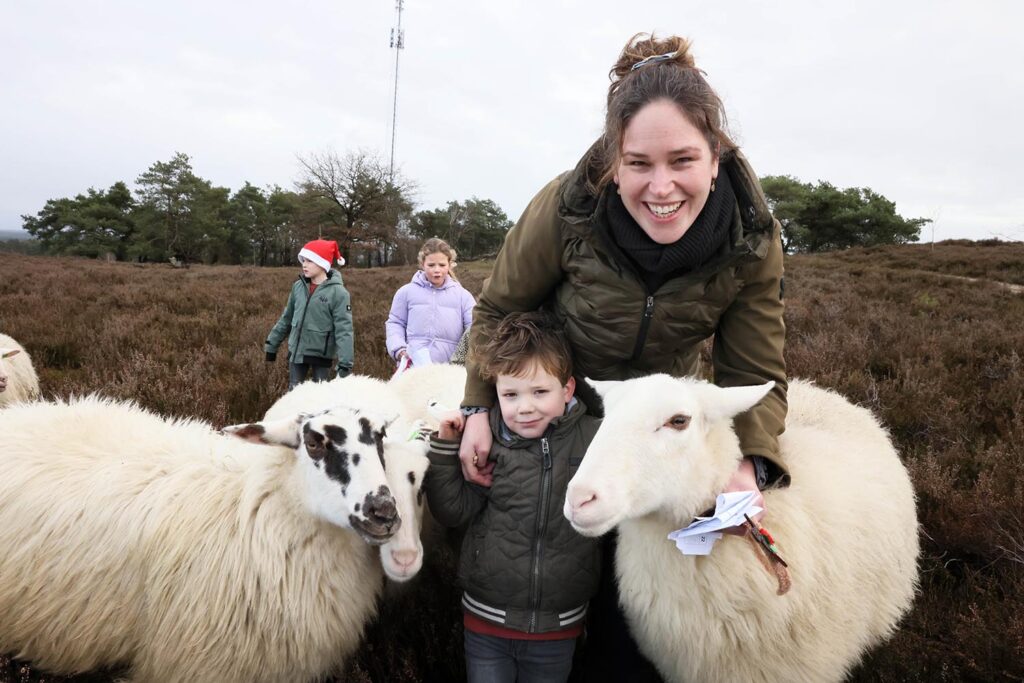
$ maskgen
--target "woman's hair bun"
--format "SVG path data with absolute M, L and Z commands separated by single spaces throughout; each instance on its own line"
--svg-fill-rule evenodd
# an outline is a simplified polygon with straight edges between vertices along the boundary
M 649 58 L 675 52 L 675 56 L 668 60 L 682 67 L 695 68 L 695 63 L 690 50 L 690 41 L 680 36 L 673 36 L 663 39 L 657 39 L 654 34 L 638 33 L 630 38 L 609 74 L 610 78 L 614 81 L 620 80 L 630 73 L 638 63 Z

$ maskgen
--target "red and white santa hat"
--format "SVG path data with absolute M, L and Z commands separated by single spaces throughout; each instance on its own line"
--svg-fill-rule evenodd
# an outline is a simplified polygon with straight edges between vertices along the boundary
M 341 266 L 345 265 L 345 260 L 341 255 L 337 243 L 333 240 L 318 239 L 308 242 L 300 251 L 298 255 L 299 259 L 308 259 L 326 271 L 330 271 L 334 262 Z

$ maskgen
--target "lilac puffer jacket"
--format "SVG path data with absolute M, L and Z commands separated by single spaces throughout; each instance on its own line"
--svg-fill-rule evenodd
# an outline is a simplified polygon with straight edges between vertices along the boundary
M 386 324 L 386 344 L 389 355 L 393 358 L 404 348 L 411 357 L 420 349 L 427 348 L 434 363 L 447 363 L 464 331 L 472 322 L 472 312 L 475 302 L 473 296 L 458 283 L 449 276 L 440 288 L 434 288 L 422 271 L 417 271 L 409 284 L 404 285 L 396 292 Z

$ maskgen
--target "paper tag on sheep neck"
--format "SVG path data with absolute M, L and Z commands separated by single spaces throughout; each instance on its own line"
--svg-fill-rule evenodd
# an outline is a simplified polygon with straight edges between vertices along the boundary
M 675 542 L 680 552 L 685 555 L 709 555 L 715 542 L 723 536 L 720 530 L 744 524 L 744 515 L 754 516 L 762 511 L 762 507 L 752 504 L 757 495 L 757 491 L 742 491 L 719 494 L 716 499 L 716 507 L 713 515 L 709 517 L 698 517 L 688 527 L 669 533 L 667 538 Z

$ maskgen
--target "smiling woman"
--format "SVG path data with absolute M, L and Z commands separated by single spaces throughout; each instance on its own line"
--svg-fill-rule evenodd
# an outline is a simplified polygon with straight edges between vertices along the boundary
M 626 209 L 647 236 L 658 245 L 669 245 L 681 239 L 697 219 L 707 202 L 719 170 L 718 156 L 710 148 L 699 131 L 674 104 L 666 100 L 658 100 L 640 110 L 626 128 L 622 144 L 622 153 L 613 179 Z
M 724 387 L 774 383 L 774 388 L 761 402 L 735 420 L 744 458 L 724 490 L 753 490 L 787 483 L 787 468 L 777 448 L 786 413 L 786 375 L 783 353 L 782 253 L 779 224 L 771 216 L 756 176 L 727 134 L 723 104 L 695 64 L 686 39 L 636 35 L 628 42 L 611 72 L 604 133 L 572 171 L 559 176 L 540 191 L 509 234 L 480 297 L 471 334 L 464 412 L 468 415 L 459 456 L 467 479 L 488 486 L 492 477 L 484 457 L 491 445 L 486 410 L 494 404 L 495 390 L 472 360 L 506 314 L 548 307 L 561 319 L 572 353 L 578 393 L 588 389 L 579 379 L 622 380 L 654 373 L 684 376 L 700 374 L 699 349 L 711 337 L 714 382 Z M 657 680 L 658 676 L 639 656 L 618 613 L 615 582 L 610 579 L 591 607 L 583 680 Z M 591 408 L 601 405 L 594 395 L 582 396 Z M 605 544 L 607 562 L 614 554 L 614 541 Z

